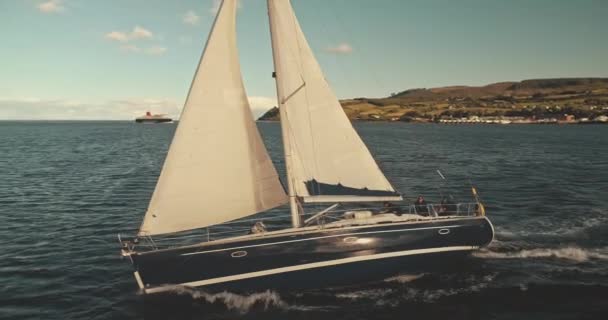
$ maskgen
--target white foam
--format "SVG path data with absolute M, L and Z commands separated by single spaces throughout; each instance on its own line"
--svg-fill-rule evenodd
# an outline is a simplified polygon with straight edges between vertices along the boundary
M 399 275 L 394 277 L 388 278 L 383 281 L 387 282 L 391 282 L 406 283 L 414 281 L 421 278 L 426 274 L 423 273 L 421 274 L 407 274 Z
M 466 294 L 480 291 L 490 286 L 498 274 L 494 273 L 481 276 L 477 275 L 470 275 L 466 282 L 473 284 L 455 288 L 429 289 L 416 288 L 407 285 L 402 289 L 387 289 L 387 288 L 363 290 L 336 294 L 336 297 L 355 301 L 365 299 L 372 300 L 375 305 L 380 307 L 384 306 L 395 307 L 401 304 L 403 300 L 414 301 L 419 301 L 427 303 L 433 303 L 444 297 L 462 294 Z M 413 281 L 411 277 L 421 278 L 424 274 L 419 275 L 406 275 L 404 280 Z M 390 278 L 397 279 L 400 277 Z M 402 292 L 405 288 L 405 293 Z
M 373 289 L 356 291 L 350 292 L 340 293 L 336 294 L 336 297 L 339 298 L 352 300 L 369 299 L 376 300 L 380 298 L 384 297 L 392 293 L 394 291 L 391 289 L 387 289 L 383 288 L 381 289 Z
M 208 303 L 221 303 L 225 305 L 228 310 L 237 312 L 243 314 L 249 312 L 254 307 L 259 306 L 263 306 L 264 310 L 268 310 L 270 308 L 289 309 L 289 305 L 283 301 L 278 293 L 268 290 L 268 291 L 246 295 L 242 295 L 225 291 L 223 292 L 213 294 L 188 288 L 183 287 L 173 290 L 179 294 L 187 294 L 196 300 L 203 300 Z
M 533 258 L 555 258 L 569 260 L 577 262 L 585 262 L 592 259 L 608 260 L 608 251 L 606 248 L 600 249 L 585 249 L 573 246 L 557 248 L 547 248 L 527 249 L 511 252 L 498 252 L 486 250 L 483 250 L 473 253 L 474 256 L 482 258 L 504 259 Z
M 428 303 L 433 303 L 440 299 L 445 297 L 478 292 L 489 287 L 494 280 L 496 274 L 484 275 L 481 279 L 476 277 L 472 277 L 468 280 L 474 284 L 458 288 L 430 289 L 419 290 L 408 288 L 406 296 L 407 300 L 413 300 L 422 301 Z
M 186 287 L 178 287 L 172 291 L 179 294 L 185 294 L 189 295 L 196 300 L 202 300 L 210 304 L 219 303 L 224 304 L 227 309 L 241 314 L 245 314 L 249 312 L 253 309 L 262 307 L 264 311 L 271 309 L 276 309 L 288 311 L 313 311 L 323 311 L 332 309 L 332 306 L 312 306 L 290 305 L 282 299 L 279 293 L 269 290 L 262 292 L 247 294 L 238 294 L 225 291 L 213 294 Z
M 585 214 L 585 219 L 559 221 L 547 221 L 547 219 L 531 221 L 523 225 L 511 226 L 516 229 L 506 228 L 502 226 L 495 226 L 496 234 L 498 238 L 509 239 L 514 239 L 523 236 L 541 236 L 578 237 L 586 232 L 590 229 L 602 226 L 608 225 L 608 214 L 604 210 L 596 208 Z M 546 227 L 548 222 L 551 226 L 550 228 Z

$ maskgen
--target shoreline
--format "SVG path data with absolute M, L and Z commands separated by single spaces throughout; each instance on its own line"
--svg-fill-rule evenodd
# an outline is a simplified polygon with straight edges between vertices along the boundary
M 453 125 L 525 125 L 606 125 L 608 122 L 596 121 L 542 121 L 506 122 L 494 121 L 490 122 L 478 121 L 462 121 L 458 120 L 446 121 L 415 121 L 371 120 L 351 119 L 351 123 L 391 123 L 414 124 L 430 124 Z M 279 120 L 257 120 L 258 123 L 279 123 Z
M 517 121 L 505 123 L 498 122 L 466 121 L 455 120 L 451 121 L 417 121 L 373 120 L 351 119 L 351 123 L 375 123 L 416 124 L 430 124 L 453 125 L 535 125 L 607 125 L 608 122 L 598 121 L 544 121 L 531 121 L 517 122 Z M 115 123 L 120 122 L 137 124 L 131 120 L 68 120 L 67 119 L 61 120 L 29 119 L 31 120 L 15 119 L 0 119 L 0 123 Z M 279 120 L 256 120 L 256 123 L 279 123 Z M 159 123 L 162 124 L 175 124 L 180 121 L 174 121 L 167 123 Z

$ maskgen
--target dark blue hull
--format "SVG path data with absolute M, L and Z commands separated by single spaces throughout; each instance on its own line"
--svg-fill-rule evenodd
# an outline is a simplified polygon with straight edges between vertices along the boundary
M 494 236 L 492 225 L 485 217 L 475 217 L 411 223 L 395 223 L 334 229 L 305 230 L 278 235 L 258 236 L 227 242 L 131 254 L 139 284 L 146 293 L 166 291 L 176 286 L 202 287 L 210 291 L 228 290 L 233 291 L 249 291 L 253 290 L 310 288 L 363 282 L 383 278 L 403 272 L 427 271 L 432 267 L 465 256 L 472 251 L 489 244 Z

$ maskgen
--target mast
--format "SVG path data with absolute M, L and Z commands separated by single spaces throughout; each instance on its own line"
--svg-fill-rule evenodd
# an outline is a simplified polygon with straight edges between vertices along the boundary
M 285 105 L 285 98 L 281 96 L 281 92 L 283 92 L 281 82 L 277 79 L 283 74 L 279 64 L 277 63 L 278 59 L 276 47 L 277 47 L 276 39 L 273 35 L 275 26 L 271 12 L 271 0 L 267 1 L 273 57 L 274 71 L 273 76 L 275 80 L 277 96 L 277 101 L 279 109 L 282 137 L 284 152 L 288 190 L 289 203 L 292 223 L 293 228 L 299 228 L 301 224 L 297 197 L 295 193 L 294 183 L 292 173 L 293 167 L 292 160 L 293 160 L 288 127 L 289 123 Z

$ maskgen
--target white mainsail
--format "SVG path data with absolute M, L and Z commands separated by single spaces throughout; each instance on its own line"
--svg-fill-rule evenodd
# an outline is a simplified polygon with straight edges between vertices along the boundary
M 287 197 L 254 122 L 242 81 L 236 43 L 236 20 L 237 0 L 224 0 L 218 13 L 190 89 L 183 111 L 149 207 L 139 232 L 139 236 L 165 234 L 206 227 L 251 215 L 287 203 Z
M 381 171 L 363 142 L 354 129 L 324 77 L 320 67 L 313 54 L 300 27 L 289 0 L 268 0 L 268 6 L 279 103 L 285 136 L 287 143 L 286 160 L 290 169 L 290 181 L 297 196 L 303 198 L 304 202 L 341 202 L 401 200 L 401 196 L 397 194 Z

